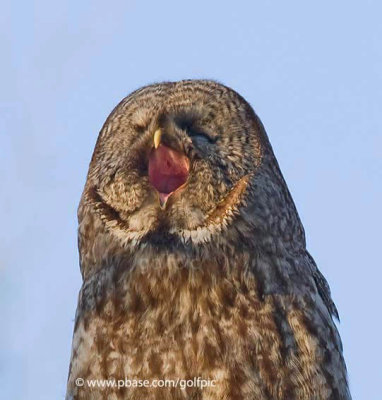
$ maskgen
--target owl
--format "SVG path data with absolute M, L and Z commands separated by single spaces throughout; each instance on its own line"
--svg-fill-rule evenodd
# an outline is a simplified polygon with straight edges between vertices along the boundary
M 74 330 L 66 399 L 151 400 L 350 400 L 341 341 L 333 319 L 339 317 L 327 283 L 306 248 L 304 230 L 262 124 L 249 104 L 235 91 L 217 82 L 202 80 L 185 80 L 150 85 L 135 91 L 120 102 L 107 119 L 98 137 L 78 211 L 78 242 L 83 283 L 79 294 Z

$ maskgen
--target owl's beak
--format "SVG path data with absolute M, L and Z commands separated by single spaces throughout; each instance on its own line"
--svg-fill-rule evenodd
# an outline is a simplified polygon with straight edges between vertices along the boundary
M 154 143 L 154 147 L 156 150 L 159 146 L 161 141 L 162 132 L 161 129 L 157 129 L 154 134 L 154 139 L 153 137 Z
M 164 144 L 160 143 L 161 133 L 156 131 L 154 135 L 154 146 L 149 157 L 148 172 L 150 184 L 155 188 L 158 194 L 160 205 L 163 210 L 166 206 L 167 200 L 179 189 L 185 184 L 188 178 L 190 165 L 188 157 L 184 154 L 169 147 Z

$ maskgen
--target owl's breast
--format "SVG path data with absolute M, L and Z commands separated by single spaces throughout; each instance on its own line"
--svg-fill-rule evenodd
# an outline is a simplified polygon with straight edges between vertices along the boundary
M 284 310 L 280 302 L 274 297 L 259 298 L 256 288 L 256 277 L 242 265 L 234 269 L 222 268 L 211 263 L 197 268 L 178 265 L 175 259 L 170 257 L 166 266 L 152 264 L 150 268 L 139 268 L 100 274 L 92 285 L 85 285 L 82 290 L 73 343 L 73 351 L 69 387 L 78 376 L 84 379 L 124 379 L 153 381 L 159 379 L 175 381 L 199 378 L 215 383 L 213 387 L 192 387 L 185 389 L 172 389 L 173 397 L 162 397 L 172 399 L 183 398 L 185 391 L 199 398 L 219 399 L 228 398 L 279 398 L 289 391 L 295 391 L 293 380 L 300 379 L 305 391 L 312 387 L 313 379 L 324 379 L 317 374 L 316 356 L 318 343 L 308 332 L 299 309 Z M 139 387 L 128 391 L 125 398 L 134 398 L 135 390 L 146 399 L 155 398 L 156 389 Z

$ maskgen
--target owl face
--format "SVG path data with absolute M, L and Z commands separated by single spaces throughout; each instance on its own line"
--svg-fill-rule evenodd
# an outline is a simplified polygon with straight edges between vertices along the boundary
M 135 92 L 122 101 L 108 118 L 100 134 L 90 167 L 85 193 L 87 203 L 92 205 L 107 226 L 127 242 L 149 240 L 167 234 L 176 236 L 185 241 L 199 242 L 208 240 L 213 232 L 222 229 L 239 209 L 241 203 L 245 201 L 247 187 L 261 160 L 262 150 L 261 130 L 252 108 L 234 91 L 214 82 L 206 81 L 183 81 L 153 85 Z

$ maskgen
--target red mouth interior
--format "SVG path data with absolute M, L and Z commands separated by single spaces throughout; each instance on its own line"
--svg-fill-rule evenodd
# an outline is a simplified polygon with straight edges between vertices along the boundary
M 148 168 L 149 176 L 149 180 L 151 184 L 159 193 L 161 201 L 165 201 L 169 195 L 185 183 L 188 177 L 189 169 L 189 160 L 185 155 L 174 150 L 162 144 L 161 143 L 157 149 L 153 149 L 150 155 Z

